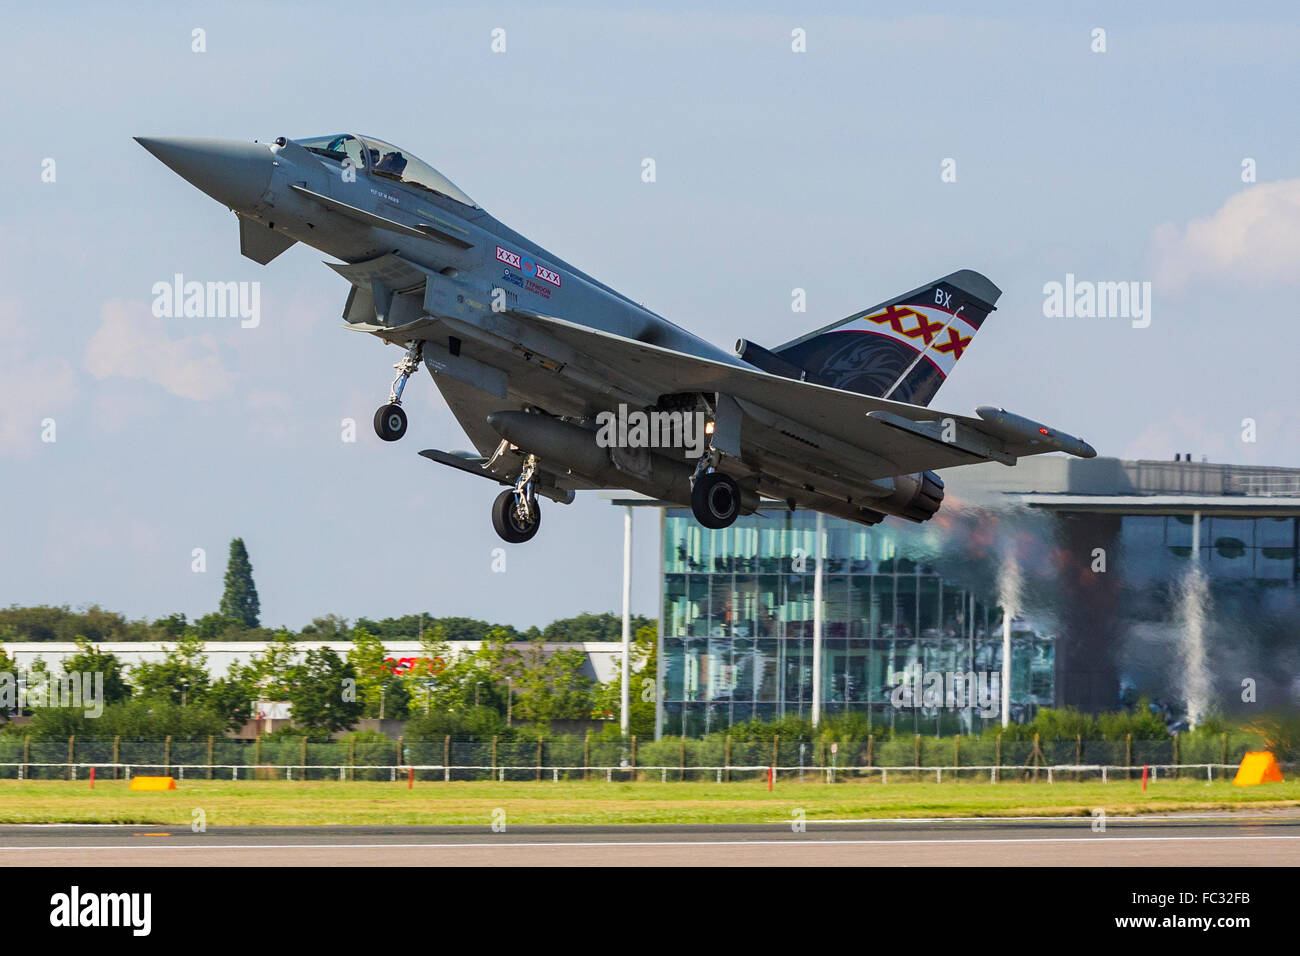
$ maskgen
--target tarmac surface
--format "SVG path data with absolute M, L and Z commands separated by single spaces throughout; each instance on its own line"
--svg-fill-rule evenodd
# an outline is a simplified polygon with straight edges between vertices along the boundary
M 1090 819 L 1003 818 L 999 819 L 810 821 L 802 833 L 790 825 L 594 826 L 509 827 L 502 833 L 487 827 L 322 826 L 318 827 L 211 827 L 199 834 L 186 828 L 133 825 L 0 825 L 0 867 L 25 866 L 258 866 L 1021 866 L 1300 866 L 1300 815 L 1259 813 L 1182 815 L 1106 818 L 1103 831 Z

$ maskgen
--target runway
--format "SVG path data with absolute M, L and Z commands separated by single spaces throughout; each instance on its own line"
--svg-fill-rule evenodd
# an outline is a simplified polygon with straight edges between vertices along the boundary
M 132 825 L 0 825 L 0 866 L 189 866 L 881 866 L 1300 866 L 1300 819 L 1292 814 L 1107 819 L 1103 831 L 1087 818 L 941 821 L 809 821 L 800 833 L 789 824 L 710 826 L 507 827 L 503 833 L 484 827 L 212 827 L 199 834 L 186 829 Z

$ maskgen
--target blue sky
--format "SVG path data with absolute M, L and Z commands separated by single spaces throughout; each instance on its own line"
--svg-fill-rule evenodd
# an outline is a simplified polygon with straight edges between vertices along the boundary
M 491 572 L 490 486 L 418 458 L 418 449 L 468 444 L 424 372 L 408 386 L 409 435 L 385 446 L 368 427 L 400 353 L 340 327 L 347 284 L 300 245 L 265 268 L 239 257 L 235 217 L 138 148 L 132 135 L 210 135 L 251 140 L 352 130 L 391 140 L 436 166 L 498 217 L 567 260 L 712 341 L 775 344 L 961 267 L 985 272 L 1005 294 L 934 406 L 958 413 L 996 403 L 1084 436 L 1101 454 L 1300 466 L 1293 306 L 1300 268 L 1300 147 L 1292 117 L 1300 83 L 1300 18 L 1284 4 L 1258 4 L 1225 20 L 1207 6 L 1003 5 L 991 16 L 968 4 L 927 4 L 904 16 L 892 5 L 727 4 L 705 13 L 679 3 L 636 14 L 581 6 L 292 4 L 90 5 L 6 13 L 0 52 L 7 167 L 0 190 L 0 603 L 99 603 L 136 617 L 215 609 L 228 539 L 242 535 L 251 551 L 266 623 L 299 626 L 317 614 L 384 616 L 423 610 L 528 624 L 620 603 L 621 515 L 593 495 L 547 510 L 543 531 L 528 547 L 510 549 L 506 574 Z M 153 319 L 150 287 L 178 272 L 196 280 L 260 280 L 263 321 Z M 1152 282 L 1152 321 L 1045 318 L 1043 286 L 1070 274 L 1086 280 Z M 657 527 L 649 514 L 637 518 L 635 611 L 656 614 Z M 358 442 L 339 441 L 342 418 L 358 420 Z M 191 572 L 191 551 L 207 549 L 208 573 Z M 807 313 L 790 311 L 794 287 L 807 290 Z M 791 52 L 792 29 L 807 30 L 807 53 Z M 506 29 L 506 53 L 489 50 L 494 27 Z M 657 182 L 640 181 L 643 158 L 656 160 Z M 205 30 L 207 52 L 191 52 L 192 29 Z M 1092 52 L 1094 28 L 1106 30 L 1106 52 Z M 1257 441 L 1242 442 L 1244 418 L 1256 421 Z M 44 419 L 55 419 L 57 441 L 41 441 Z M 1257 182 L 1242 183 L 1244 159 L 1254 159 Z M 41 182 L 44 159 L 55 159 L 56 181 Z M 957 180 L 939 177 L 951 157 Z

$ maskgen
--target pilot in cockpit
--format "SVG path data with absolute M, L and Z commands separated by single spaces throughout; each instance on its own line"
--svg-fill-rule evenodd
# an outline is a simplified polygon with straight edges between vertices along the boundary
M 396 177 L 401 176 L 407 164 L 407 160 L 399 151 L 387 152 L 375 166 L 375 172 L 387 173 Z

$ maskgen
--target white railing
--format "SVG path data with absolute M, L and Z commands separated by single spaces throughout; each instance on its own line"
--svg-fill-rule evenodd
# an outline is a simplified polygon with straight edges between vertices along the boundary
M 1261 496 L 1266 497 L 1283 496 L 1287 497 L 1300 496 L 1300 476 L 1295 475 L 1245 474 L 1231 475 L 1229 483 L 1232 491 L 1248 496 Z

